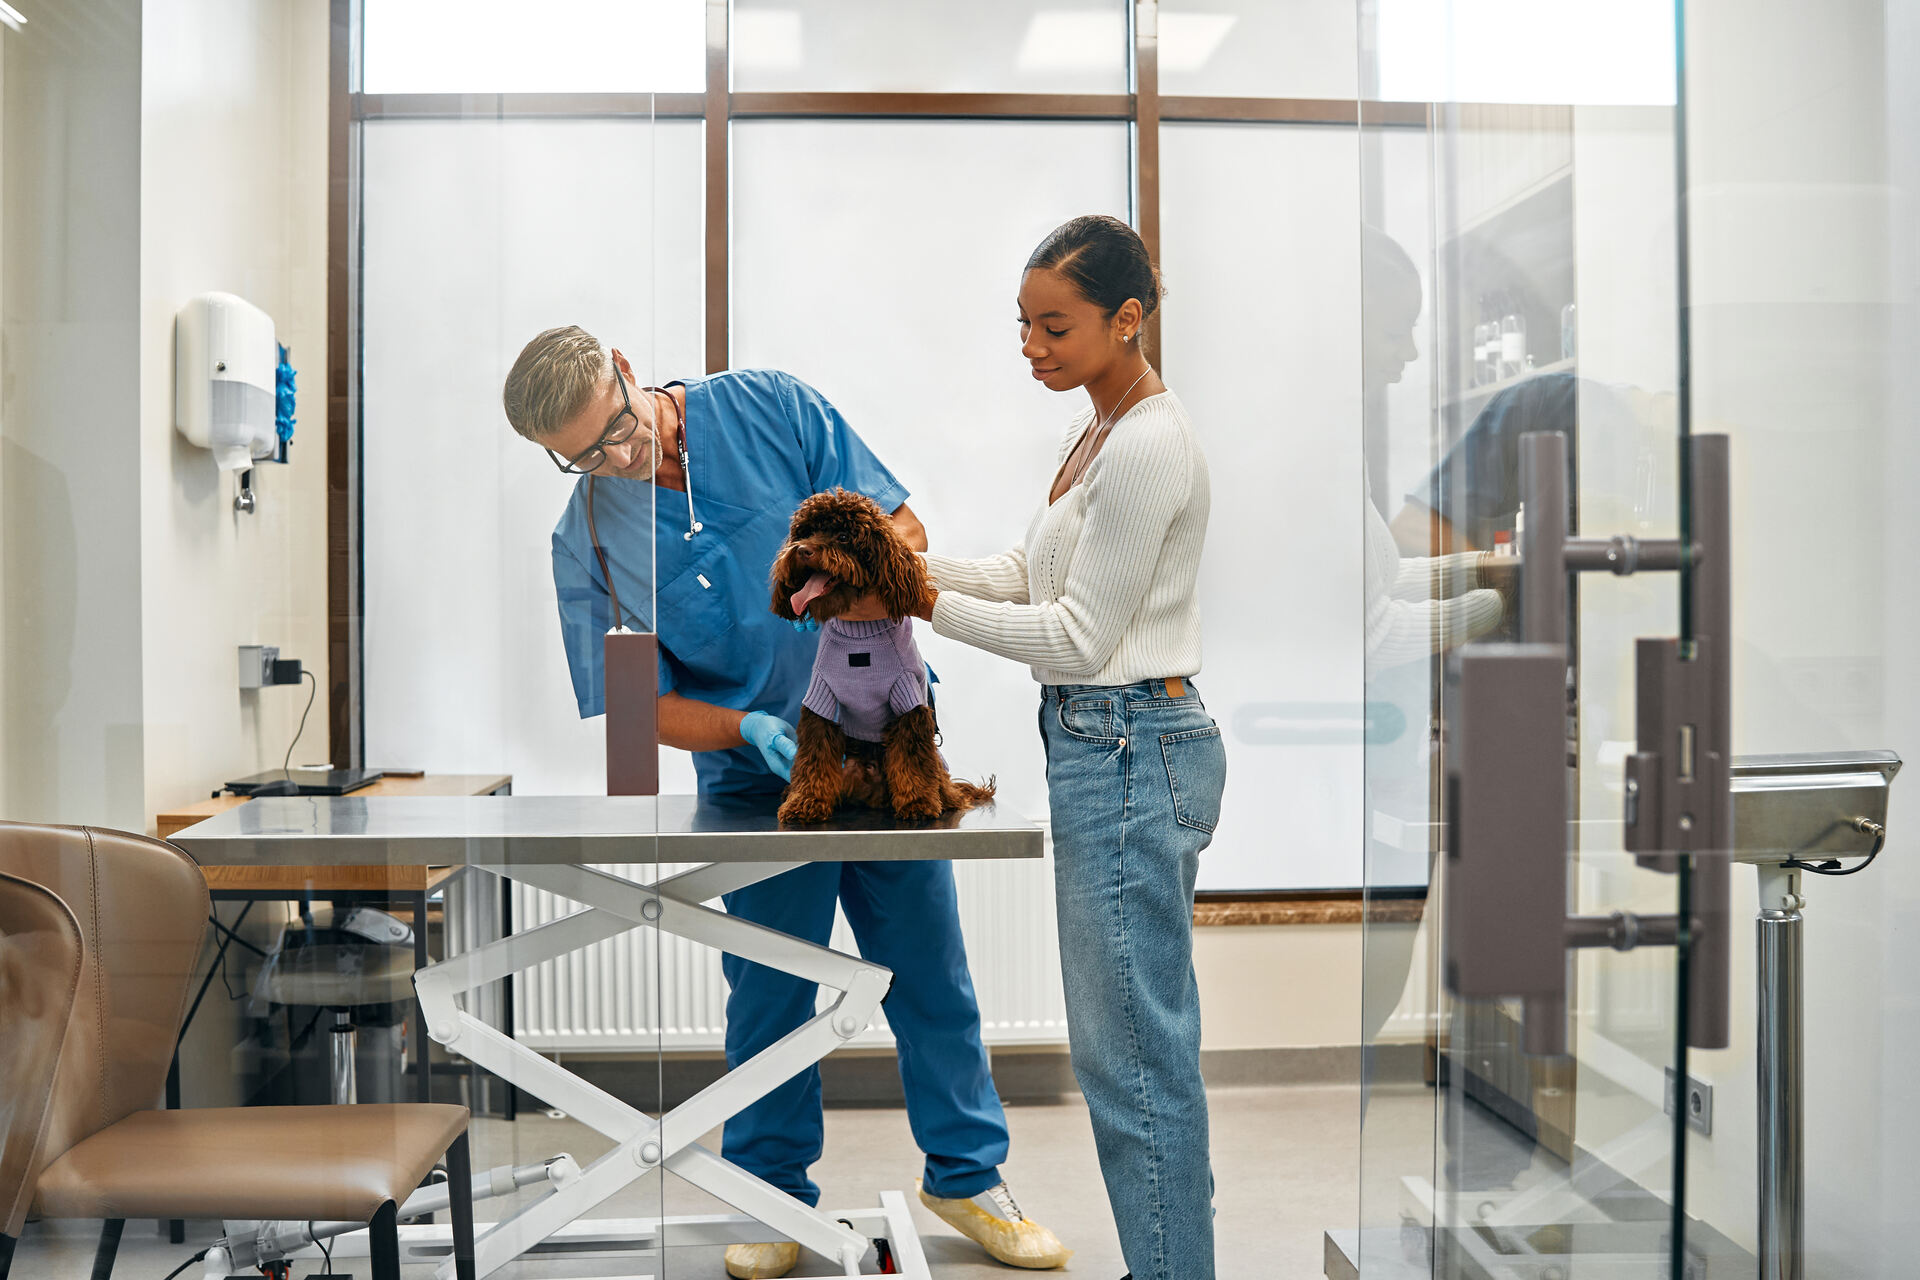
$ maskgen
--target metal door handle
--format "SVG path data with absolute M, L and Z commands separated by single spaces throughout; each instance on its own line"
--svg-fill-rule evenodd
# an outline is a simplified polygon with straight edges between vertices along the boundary
M 1727 437 L 1694 435 L 1688 442 L 1693 536 L 1691 543 L 1569 537 L 1566 436 L 1542 431 L 1519 440 L 1521 489 L 1529 515 L 1521 543 L 1521 643 L 1466 645 L 1449 665 L 1448 698 L 1457 740 L 1449 759 L 1447 981 L 1457 995 L 1524 999 L 1526 1049 L 1534 1054 L 1566 1051 L 1567 949 L 1585 946 L 1687 945 L 1689 1042 L 1694 1048 L 1724 1048 L 1728 1041 L 1728 855 L 1732 832 L 1728 767 L 1730 736 L 1730 595 Z M 1569 573 L 1599 571 L 1621 574 L 1690 569 L 1687 639 L 1641 639 L 1636 647 L 1638 750 L 1627 760 L 1624 811 L 1627 847 L 1644 867 L 1690 873 L 1681 913 L 1663 917 L 1577 917 L 1566 912 Z

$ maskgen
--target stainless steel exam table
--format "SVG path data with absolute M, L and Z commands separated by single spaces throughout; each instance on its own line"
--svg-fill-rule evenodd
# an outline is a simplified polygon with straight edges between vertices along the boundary
M 850 814 L 820 828 L 781 829 L 768 802 L 725 803 L 685 797 L 512 797 L 264 797 L 182 831 L 173 839 L 204 865 L 422 865 L 470 867 L 571 899 L 586 909 L 428 966 L 415 979 L 432 1039 L 616 1140 L 611 1151 L 477 1238 L 476 1265 L 482 1277 L 523 1255 L 548 1257 L 571 1273 L 599 1258 L 630 1276 L 644 1259 L 657 1269 L 662 1248 L 790 1238 L 852 1276 L 887 1241 L 893 1273 L 927 1279 L 929 1274 L 902 1192 L 885 1192 L 875 1208 L 827 1211 L 810 1207 L 698 1145 L 697 1139 L 867 1028 L 893 978 L 883 967 L 730 916 L 706 903 L 809 862 L 1038 858 L 1044 849 L 1040 827 L 992 806 L 926 823 L 902 823 L 882 814 Z M 636 928 L 654 928 L 822 984 L 841 995 L 817 1017 L 657 1119 L 601 1090 L 461 1009 L 456 995 Z M 738 1215 L 658 1220 L 581 1220 L 595 1205 L 654 1170 L 667 1170 L 741 1211 Z M 441 1225 L 403 1229 L 403 1258 L 443 1261 L 441 1275 L 452 1275 Z M 596 869 L 598 864 L 696 864 L 649 885 Z

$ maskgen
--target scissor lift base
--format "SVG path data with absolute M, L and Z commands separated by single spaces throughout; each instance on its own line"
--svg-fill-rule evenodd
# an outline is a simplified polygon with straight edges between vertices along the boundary
M 563 1226 L 500 1273 L 510 1278 L 519 1274 L 549 1280 L 577 1277 L 613 1278 L 661 1275 L 662 1235 L 669 1249 L 712 1247 L 777 1239 L 765 1225 L 746 1215 L 695 1215 L 663 1218 L 583 1219 Z M 905 1195 L 898 1191 L 882 1192 L 879 1206 L 861 1210 L 824 1211 L 831 1219 L 848 1222 L 857 1233 L 888 1244 L 894 1271 L 882 1271 L 878 1249 L 870 1249 L 855 1275 L 898 1275 L 909 1280 L 932 1280 Z M 451 1227 L 441 1224 L 400 1228 L 402 1265 L 443 1263 L 451 1251 Z M 336 1265 L 343 1259 L 368 1256 L 368 1232 L 356 1231 L 329 1242 Z M 289 1256 L 302 1264 L 323 1261 L 319 1249 L 308 1248 Z

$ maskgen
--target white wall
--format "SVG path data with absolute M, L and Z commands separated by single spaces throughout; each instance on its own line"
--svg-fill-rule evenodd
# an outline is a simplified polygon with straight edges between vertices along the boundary
M 5 250 L 4 441 L 5 614 L 0 812 L 4 817 L 90 823 L 150 831 L 156 809 L 202 797 L 225 780 L 280 761 L 301 707 L 292 689 L 242 696 L 237 689 L 237 645 L 271 642 L 325 676 L 324 452 L 326 0 L 260 4 L 246 0 L 154 0 L 144 6 L 100 1 L 38 11 L 23 33 L 6 32 Z M 216 288 L 242 294 L 269 310 L 305 376 L 294 465 L 259 473 L 260 512 L 248 518 L 231 511 L 232 485 L 172 430 L 173 313 L 189 296 Z M 326 756 L 325 698 L 310 717 L 302 757 Z
M 140 830 L 144 825 L 141 637 L 138 268 L 139 257 L 140 13 L 136 0 L 75 0 L 37 12 L 25 31 L 0 35 L 5 60 L 4 217 L 4 334 L 0 336 L 0 526 L 5 558 L 4 624 L 0 631 L 1 816 L 13 819 L 100 822 Z
M 1212 926 L 1195 930 L 1194 959 L 1202 1003 L 1202 1047 L 1206 1050 L 1352 1046 L 1360 1042 L 1363 930 L 1361 924 L 1291 924 L 1268 926 Z M 1423 989 L 1406 1006 L 1413 1015 L 1425 1002 Z M 1412 925 L 1367 927 L 1412 932 Z
M 140 572 L 146 604 L 140 634 L 144 689 L 145 830 L 158 810 L 203 797 L 227 779 L 281 764 L 312 686 L 241 692 L 237 686 L 237 645 L 270 643 L 314 673 L 320 691 L 294 754 L 294 763 L 328 759 L 326 539 L 326 217 L 329 14 L 328 0 L 146 0 L 143 43 L 140 220 Z M 256 512 L 234 512 L 235 480 L 173 429 L 174 315 L 190 297 L 213 289 L 241 295 L 270 314 L 299 376 L 292 462 L 255 468 Z

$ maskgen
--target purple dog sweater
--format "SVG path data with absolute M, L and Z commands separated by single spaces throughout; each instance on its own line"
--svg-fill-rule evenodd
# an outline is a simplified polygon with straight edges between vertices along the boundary
M 869 742 L 882 742 L 885 726 L 894 718 L 929 702 L 928 671 L 914 640 L 911 618 L 870 621 L 830 619 L 823 623 L 811 683 L 802 705 L 826 719 L 838 722 L 847 736 Z

